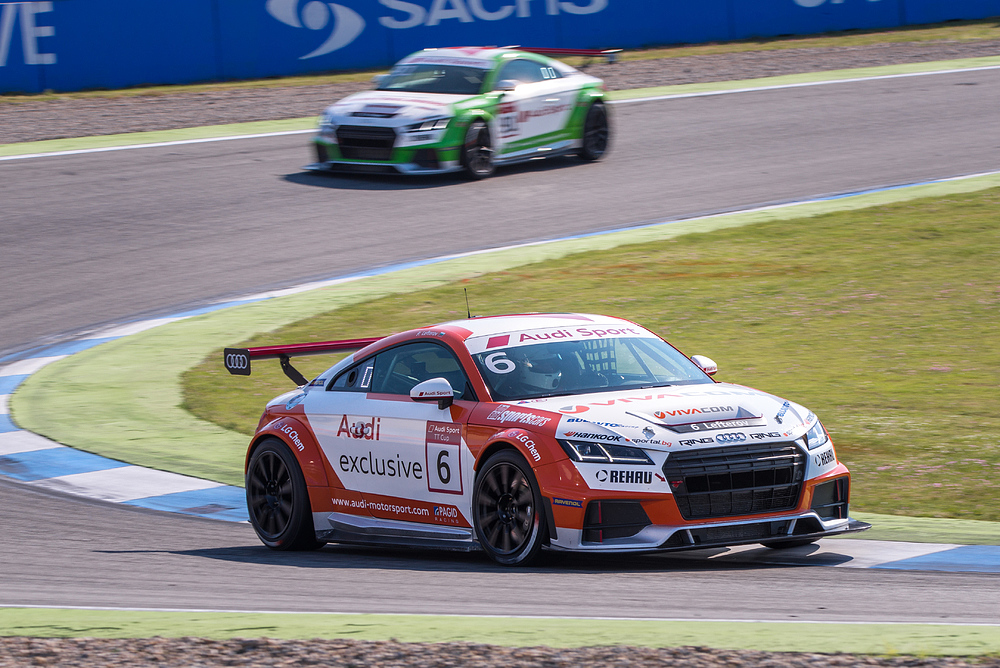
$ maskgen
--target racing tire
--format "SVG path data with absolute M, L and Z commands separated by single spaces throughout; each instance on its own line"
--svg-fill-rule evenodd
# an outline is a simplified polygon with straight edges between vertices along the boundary
M 582 145 L 578 155 L 585 161 L 596 161 L 603 157 L 607 150 L 610 132 L 609 128 L 607 110 L 604 104 L 598 101 L 593 103 L 587 112 L 584 122 Z
M 274 437 L 265 440 L 256 448 L 250 460 L 245 480 L 248 511 L 251 523 L 259 538 L 267 547 L 277 550 L 309 550 L 321 548 L 325 543 L 316 540 L 309 498 L 303 475 L 296 459 L 284 442 Z
M 801 539 L 794 539 L 770 541 L 762 543 L 763 546 L 773 549 L 787 549 L 804 546 L 816 542 L 817 538 L 805 538 Z
M 480 180 L 490 176 L 495 172 L 494 153 L 489 127 L 483 120 L 476 120 L 470 124 L 466 134 L 462 152 L 462 163 L 465 168 L 467 176 L 474 180 Z
M 545 539 L 546 531 L 541 494 L 534 476 L 526 460 L 515 450 L 503 450 L 491 456 L 481 467 L 474 486 L 472 505 L 474 526 L 479 543 L 488 556 L 499 564 L 510 566 L 529 564 L 537 558 Z

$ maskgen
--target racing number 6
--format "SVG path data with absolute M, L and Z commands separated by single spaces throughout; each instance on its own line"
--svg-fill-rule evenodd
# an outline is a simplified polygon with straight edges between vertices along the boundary
M 451 472 L 447 462 L 443 461 L 449 454 L 447 450 L 441 450 L 437 457 L 437 473 L 439 481 L 444 485 L 447 485 L 451 479 Z
M 489 355 L 484 359 L 485 364 L 490 371 L 497 374 L 506 374 L 514 371 L 516 367 L 514 362 L 506 357 L 506 352 L 501 351 Z
M 463 484 L 461 471 L 460 444 L 448 443 L 426 443 L 427 466 L 427 483 L 428 491 L 461 494 L 463 490 Z

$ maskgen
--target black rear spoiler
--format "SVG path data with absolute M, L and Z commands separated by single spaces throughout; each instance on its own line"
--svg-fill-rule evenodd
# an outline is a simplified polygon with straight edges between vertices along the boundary
M 560 48 L 533 48 L 518 46 L 504 47 L 547 56 L 572 56 L 601 57 L 606 58 L 608 63 L 613 63 L 617 61 L 618 54 L 622 52 L 622 48 L 610 49 L 582 49 Z
M 251 359 L 279 359 L 283 371 L 298 387 L 307 384 L 307 379 L 289 363 L 290 357 L 332 353 L 359 350 L 385 337 L 370 337 L 335 341 L 267 346 L 251 348 L 224 348 L 224 367 L 233 375 L 251 375 Z

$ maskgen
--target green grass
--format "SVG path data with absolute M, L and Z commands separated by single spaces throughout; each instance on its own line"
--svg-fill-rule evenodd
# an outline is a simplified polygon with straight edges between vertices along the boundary
M 964 42 L 1000 39 L 1000 21 L 993 18 L 973 21 L 956 21 L 939 24 L 906 27 L 890 30 L 854 30 L 811 36 L 785 36 L 728 42 L 629 50 L 619 55 L 621 60 L 643 60 L 746 52 L 812 48 L 839 48 L 887 43 L 928 42 Z M 65 93 L 49 91 L 38 94 L 0 94 L 0 104 L 42 100 L 112 98 L 198 93 L 225 90 L 326 85 L 337 83 L 369 81 L 373 75 L 385 69 L 326 73 L 316 75 L 179 85 L 141 86 L 118 90 L 99 90 Z M 565 62 L 578 67 L 588 62 L 583 58 L 564 58 Z
M 817 412 L 833 436 L 839 456 L 854 473 L 853 508 L 874 513 L 999 521 L 1000 513 L 1000 323 L 1000 188 L 830 214 L 805 220 L 777 221 L 561 258 L 427 290 L 386 297 L 302 321 L 247 341 L 248 345 L 332 339 L 384 334 L 465 315 L 460 287 L 467 287 L 476 314 L 534 311 L 587 311 L 627 317 L 654 329 L 685 352 L 710 355 L 719 363 L 721 380 L 749 385 L 802 402 Z M 274 365 L 258 365 L 260 373 L 239 383 L 224 382 L 216 353 L 183 376 L 184 406 L 203 419 L 250 434 L 264 399 L 291 387 Z M 331 359 L 311 358 L 300 364 L 307 376 L 328 366 Z
M 449 642 L 462 641 L 510 646 L 574 647 L 612 645 L 659 647 L 698 646 L 729 649 L 894 655 L 991 655 L 1000 652 L 1000 633 L 992 626 L 896 624 L 847 624 L 679 621 L 661 620 L 602 620 L 423 615 L 218 613 L 0 608 L 0 636 L 137 638 L 194 636 L 213 639 L 264 637 L 287 639 L 346 638 L 361 640 L 397 640 L 403 642 Z

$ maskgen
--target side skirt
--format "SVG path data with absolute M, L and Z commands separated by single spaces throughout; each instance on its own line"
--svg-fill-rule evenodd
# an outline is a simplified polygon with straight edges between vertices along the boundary
M 329 513 L 324 518 L 326 523 L 330 528 L 316 529 L 316 538 L 321 541 L 363 545 L 430 548 L 468 552 L 481 550 L 472 530 L 467 528 L 438 526 L 394 520 L 390 520 L 340 513 Z

